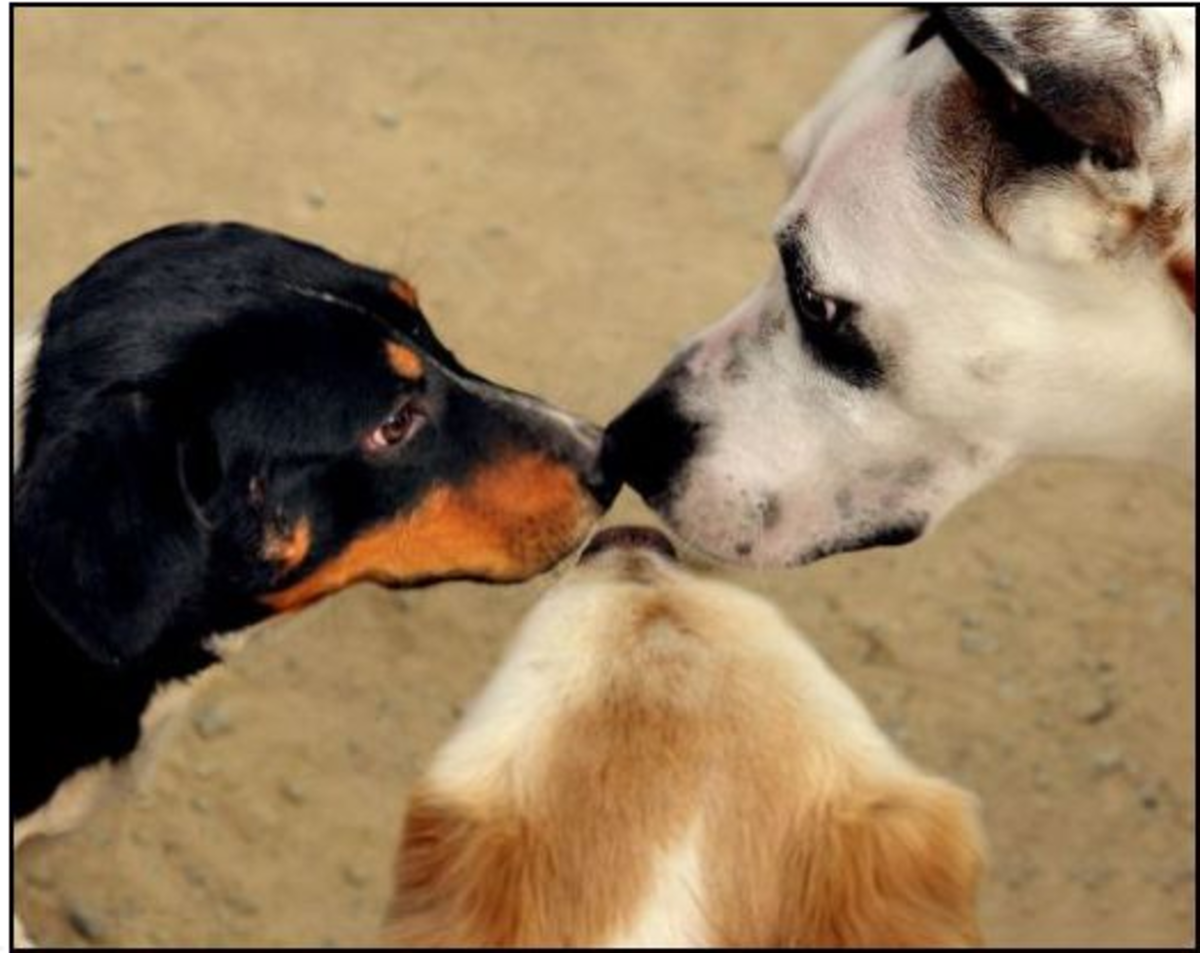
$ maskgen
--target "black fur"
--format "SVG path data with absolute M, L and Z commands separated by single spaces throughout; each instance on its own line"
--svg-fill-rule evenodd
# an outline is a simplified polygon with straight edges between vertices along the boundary
M 832 374 L 860 389 L 878 389 L 885 383 L 885 369 L 883 361 L 859 326 L 858 307 L 851 302 L 839 301 L 839 315 L 832 321 L 811 313 L 805 299 L 806 295 L 815 292 L 816 280 L 804 242 L 804 236 L 808 226 L 802 217 L 778 237 L 778 248 L 790 303 L 798 325 L 802 345 L 813 359 Z
M 934 7 L 929 16 L 930 28 L 942 37 L 962 67 L 988 97 L 1005 138 L 1036 164 L 1069 166 L 1088 153 L 1099 166 L 1114 170 L 1131 167 L 1139 161 L 1136 145 L 1153 115 L 1162 108 L 1157 84 L 1159 64 L 1151 46 L 1138 31 L 1136 17 L 1126 11 L 1102 25 L 1103 40 L 1124 40 L 1105 44 L 1110 53 L 1102 59 L 1091 54 L 1096 39 L 1069 38 L 1066 42 L 1057 31 L 1060 24 L 1053 8 L 1026 10 L 1016 26 L 1016 39 L 1009 41 L 997 31 L 987 10 L 964 6 Z M 1020 94 L 1010 86 L 1000 67 L 1018 71 L 1029 88 Z
M 919 515 L 911 515 L 903 521 L 871 530 L 864 531 L 861 535 L 835 540 L 815 546 L 799 554 L 790 561 L 789 565 L 800 566 L 821 560 L 830 556 L 881 547 L 893 547 L 905 545 L 918 539 L 922 535 L 927 521 L 926 517 Z
M 470 373 L 437 341 L 419 310 L 390 289 L 392 275 L 346 262 L 322 249 L 247 226 L 188 224 L 148 234 L 113 250 L 53 298 L 24 411 L 24 441 L 15 485 L 12 646 L 14 811 L 19 818 L 41 805 L 70 773 L 104 758 L 119 758 L 135 748 L 140 716 L 157 685 L 198 671 L 216 660 L 204 643 L 209 636 L 241 627 L 269 614 L 261 597 L 307 575 L 366 530 L 417 505 L 432 488 L 456 484 L 503 453 L 533 449 L 567 463 L 607 503 L 612 494 L 566 427 Z M 402 449 L 365 453 L 363 439 L 403 401 L 418 396 L 428 424 Z M 300 562 L 284 566 L 264 556 L 263 539 L 304 519 L 311 537 Z M 389 365 L 385 346 L 390 340 L 421 356 L 421 381 L 407 382 Z

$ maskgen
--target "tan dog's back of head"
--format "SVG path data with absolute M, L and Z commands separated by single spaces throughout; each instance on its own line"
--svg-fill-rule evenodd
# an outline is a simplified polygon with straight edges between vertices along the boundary
M 534 609 L 497 674 L 411 797 L 400 852 L 387 940 L 401 946 L 959 946 L 976 944 L 975 895 L 982 850 L 973 797 L 948 782 L 923 774 L 894 749 L 855 697 L 772 606 L 746 591 L 697 577 L 646 551 L 607 551 L 581 564 Z

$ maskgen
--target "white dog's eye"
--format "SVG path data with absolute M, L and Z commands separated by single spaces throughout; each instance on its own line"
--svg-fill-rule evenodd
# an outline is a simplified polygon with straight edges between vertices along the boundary
M 803 288 L 797 295 L 798 303 L 802 318 L 811 322 L 816 322 L 830 326 L 836 326 L 844 323 L 852 313 L 852 306 L 847 302 L 820 294 L 808 288 Z
M 799 327 L 801 341 L 808 352 L 833 373 L 857 387 L 875 387 L 883 383 L 884 369 L 881 360 L 859 327 L 858 308 L 854 303 L 833 296 L 820 294 L 813 289 L 814 274 L 802 242 L 803 228 L 793 228 L 779 237 L 778 246 L 785 284 Z

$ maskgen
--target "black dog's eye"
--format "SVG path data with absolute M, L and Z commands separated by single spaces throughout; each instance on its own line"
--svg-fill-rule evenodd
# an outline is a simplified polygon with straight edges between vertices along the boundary
M 378 452 L 405 443 L 419 430 L 425 418 L 423 413 L 411 400 L 396 409 L 365 438 L 364 445 L 369 452 Z

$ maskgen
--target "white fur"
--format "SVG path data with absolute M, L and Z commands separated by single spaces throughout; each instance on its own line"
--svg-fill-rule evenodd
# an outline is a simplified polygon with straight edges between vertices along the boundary
M 657 862 L 652 887 L 627 930 L 610 939 L 608 947 L 622 949 L 696 948 L 705 942 L 707 930 L 702 904 L 703 890 L 703 870 L 700 852 L 700 828 L 698 823 L 686 836 Z
M 14 465 L 19 464 L 22 444 L 23 405 L 32 375 L 34 363 L 40 346 L 45 313 L 44 311 L 22 325 L 15 335 L 13 345 L 12 416 L 13 438 L 15 453 Z

